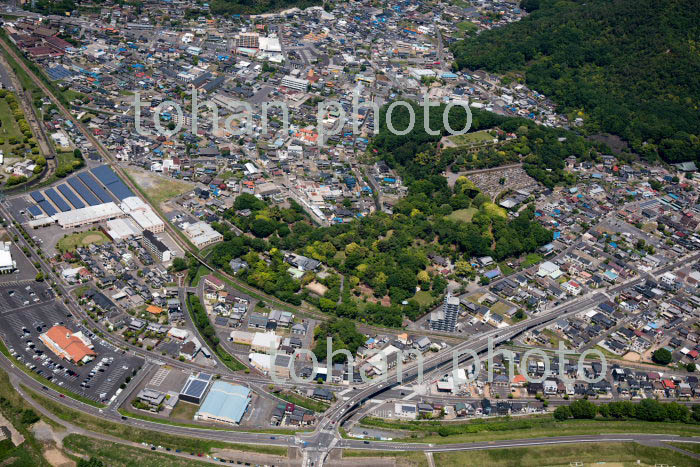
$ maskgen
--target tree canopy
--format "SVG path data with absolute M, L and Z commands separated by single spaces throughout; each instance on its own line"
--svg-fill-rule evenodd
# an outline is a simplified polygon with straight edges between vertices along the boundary
M 526 0 L 523 7 L 532 13 L 520 21 L 467 38 L 452 45 L 457 69 L 484 69 L 499 73 L 522 73 L 527 84 L 555 101 L 566 114 L 585 117 L 587 131 L 616 133 L 629 141 L 636 152 L 650 158 L 658 156 L 669 162 L 700 160 L 700 112 L 698 108 L 700 61 L 696 42 L 700 32 L 700 25 L 695 14 L 698 5 L 692 0 L 670 0 L 662 2 L 643 0 L 632 2 L 624 0 Z

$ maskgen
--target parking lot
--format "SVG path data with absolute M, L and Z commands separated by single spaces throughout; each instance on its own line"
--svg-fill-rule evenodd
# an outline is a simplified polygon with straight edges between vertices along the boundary
M 54 299 L 53 293 L 44 283 L 17 283 L 0 285 L 0 326 L 3 339 L 12 355 L 36 373 L 52 382 L 73 392 L 96 401 L 108 401 L 127 377 L 143 364 L 143 359 L 124 354 L 75 321 L 63 305 Z M 91 362 L 79 365 L 60 358 L 54 354 L 40 341 L 39 336 L 55 325 L 64 325 L 73 332 L 81 331 L 91 340 L 97 355 Z
M 31 261 L 27 258 L 19 247 L 13 242 L 10 247 L 12 258 L 16 263 L 16 268 L 13 272 L 6 274 L 0 274 L 0 283 L 6 284 L 8 283 L 22 281 L 34 281 L 37 271 Z

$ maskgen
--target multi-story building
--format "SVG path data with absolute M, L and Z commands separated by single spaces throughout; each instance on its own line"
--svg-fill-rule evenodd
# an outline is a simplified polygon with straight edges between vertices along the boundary
M 171 253 L 168 247 L 160 240 L 149 230 L 144 230 L 143 234 L 143 238 L 144 244 L 148 249 L 158 260 L 162 262 L 168 262 L 171 258 Z
M 459 298 L 448 294 L 445 299 L 442 310 L 432 312 L 429 319 L 430 328 L 433 330 L 440 331 L 454 332 L 459 314 L 460 306 Z

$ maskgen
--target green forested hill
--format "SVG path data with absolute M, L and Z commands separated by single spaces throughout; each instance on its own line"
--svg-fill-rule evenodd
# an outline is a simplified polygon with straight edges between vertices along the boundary
M 528 85 L 550 97 L 566 112 L 583 112 L 588 130 L 610 132 L 626 138 L 637 152 L 647 157 L 658 155 L 670 162 L 700 159 L 700 12 L 697 0 L 576 0 L 540 0 L 527 2 L 527 9 L 534 11 L 523 20 L 453 44 L 452 49 L 459 69 L 485 69 L 499 73 L 523 72 Z
M 216 15 L 237 14 L 260 14 L 297 7 L 302 9 L 321 4 L 320 0 L 211 0 L 209 3 L 211 12 Z

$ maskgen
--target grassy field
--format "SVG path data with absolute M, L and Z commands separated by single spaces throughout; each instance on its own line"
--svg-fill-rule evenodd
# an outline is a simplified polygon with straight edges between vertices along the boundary
M 470 222 L 474 214 L 478 213 L 478 209 L 472 207 L 464 209 L 461 209 L 454 211 L 446 218 L 457 221 Z
M 193 189 L 194 185 L 190 183 L 152 174 L 143 171 L 129 170 L 128 172 L 133 181 L 134 180 L 153 202 L 159 205 L 168 200 L 180 195 Z
M 666 443 L 668 444 L 679 448 L 688 451 L 695 453 L 700 454 L 700 443 L 678 442 L 669 442 L 671 443 Z
M 329 404 L 302 396 L 294 393 L 287 393 L 282 392 L 274 394 L 278 397 L 294 404 L 301 407 L 306 408 L 315 412 L 322 413 L 329 408 Z
M 573 348 L 572 344 L 566 339 L 561 337 L 553 331 L 549 329 L 544 329 L 541 333 L 548 337 L 551 344 L 555 349 L 559 349 L 559 342 L 563 342 L 567 348 Z
M 507 218 L 507 211 L 503 208 L 494 203 L 490 202 L 485 202 L 482 206 L 486 213 L 492 217 L 499 216 L 503 218 Z
M 122 415 L 146 421 L 168 425 L 195 428 L 200 428 L 221 431 L 235 431 L 231 427 L 220 425 L 221 426 L 202 425 L 193 422 L 191 418 L 187 421 L 173 420 L 148 415 L 143 412 L 139 413 L 121 408 L 117 411 Z M 281 428 L 259 429 L 246 429 L 244 431 L 252 433 L 264 433 L 288 435 L 296 433 L 301 433 L 311 431 L 306 429 L 289 429 Z M 192 413 L 196 412 L 199 406 L 195 406 L 196 408 Z M 183 402 L 179 402 L 178 405 Z M 190 408 L 185 410 L 191 410 Z
M 0 144 L 0 150 L 3 150 L 5 157 L 10 157 L 13 144 L 8 143 L 10 138 L 18 138 L 19 143 L 23 141 L 24 137 L 20 130 L 18 125 L 15 120 L 12 112 L 4 97 L 0 101 L 0 138 L 3 138 L 3 144 Z
M 505 302 L 499 301 L 490 310 L 494 313 L 500 314 L 501 316 L 505 316 L 507 310 L 511 309 L 510 305 L 506 304 Z
M 79 161 L 75 156 L 73 151 L 65 151 L 61 152 L 57 152 L 57 170 L 60 171 L 62 170 L 66 173 L 70 173 L 74 168 L 74 162 Z
M 458 146 L 464 145 L 479 144 L 493 141 L 494 137 L 485 130 L 468 133 L 461 135 L 454 135 L 449 137 L 451 142 Z
M 428 467 L 428 463 L 427 458 L 423 452 L 391 451 L 361 450 L 351 449 L 343 449 L 343 459 L 358 459 L 358 465 L 372 465 L 371 458 L 393 458 L 397 467 L 407 466 L 418 467 Z M 365 462 L 360 462 L 360 459 L 369 459 Z
M 197 270 L 195 275 L 192 280 L 190 284 L 192 287 L 196 287 L 199 283 L 200 279 L 210 273 L 209 269 L 204 266 L 200 265 Z
M 422 306 L 426 306 L 430 304 L 434 301 L 434 297 L 428 292 L 423 290 L 416 292 L 416 293 L 413 298 L 414 299 Z
M 14 462 L 3 462 L 2 465 L 30 466 L 49 466 L 50 464 L 46 461 L 42 455 L 42 446 L 40 442 L 35 439 L 28 425 L 22 422 L 22 415 L 25 410 L 29 408 L 24 400 L 11 385 L 7 373 L 0 369 L 0 395 L 2 402 L 0 405 L 0 411 L 4 416 L 20 433 L 25 439 L 24 443 L 16 447 L 10 442 L 0 444 L 0 460 L 15 459 Z
M 479 27 L 475 24 L 469 21 L 464 21 L 457 23 L 457 25 L 456 25 L 458 29 L 462 34 L 463 35 L 467 33 L 472 33 L 477 31 Z
M 221 441 L 176 436 L 154 431 L 142 429 L 109 421 L 74 410 L 29 389 L 24 389 L 37 402 L 59 418 L 70 423 L 77 425 L 87 430 L 107 434 L 133 442 L 142 442 L 200 453 L 208 453 L 213 449 L 217 448 L 276 455 L 286 456 L 287 449 L 282 447 L 226 443 Z
M 189 421 L 193 420 L 194 414 L 198 411 L 199 407 L 198 405 L 186 402 L 180 400 L 170 414 L 170 418 L 174 419 L 185 420 Z
M 522 268 L 526 268 L 536 264 L 540 262 L 543 259 L 541 255 L 534 253 L 530 253 L 532 254 L 528 254 L 526 258 L 521 265 Z
M 567 466 L 580 461 L 585 465 L 611 462 L 614 466 L 629 465 L 674 465 L 678 467 L 697 466 L 697 461 L 681 454 L 664 448 L 645 446 L 631 443 L 583 443 L 562 445 L 519 448 L 464 451 L 445 453 L 434 453 L 435 464 L 441 467 L 464 466 L 533 467 L 562 465 Z M 640 464 L 635 463 L 639 460 Z
M 109 240 L 103 232 L 95 230 L 89 230 L 91 231 L 80 232 L 72 234 L 60 239 L 57 244 L 57 249 L 62 252 L 73 251 L 82 246 L 86 246 L 92 244 L 103 244 L 109 242 Z
M 501 261 L 498 265 L 499 268 L 502 274 L 506 276 L 514 273 L 515 271 L 513 268 L 508 265 L 506 261 Z
M 360 422 L 364 426 L 379 428 L 405 430 L 406 437 L 393 441 L 422 442 L 440 444 L 511 439 L 557 436 L 566 431 L 567 435 L 590 435 L 604 433 L 655 433 L 676 434 L 682 436 L 700 436 L 700 425 L 661 422 L 590 420 L 570 420 L 557 423 L 550 414 L 541 416 L 512 418 L 506 417 L 489 421 L 475 420 L 462 423 L 454 423 L 444 424 L 440 422 L 392 421 L 366 417 Z M 440 436 L 436 433 L 444 425 L 458 433 L 447 436 Z
M 172 467 L 203 466 L 211 464 L 206 462 L 176 456 L 129 446 L 70 433 L 63 441 L 64 447 L 74 453 L 96 458 L 102 461 L 104 465 L 115 466 L 159 467 L 165 465 Z

